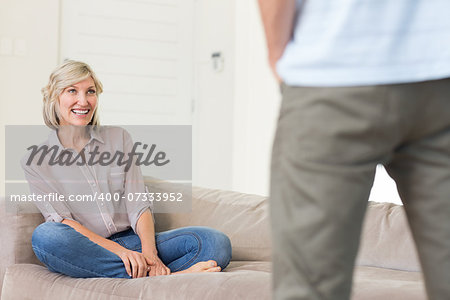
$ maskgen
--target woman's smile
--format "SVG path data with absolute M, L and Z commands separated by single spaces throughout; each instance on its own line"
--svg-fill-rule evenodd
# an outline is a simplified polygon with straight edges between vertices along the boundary
M 78 117 L 79 117 L 83 118 L 87 116 L 90 111 L 90 109 L 72 109 L 71 112 L 73 113 Z

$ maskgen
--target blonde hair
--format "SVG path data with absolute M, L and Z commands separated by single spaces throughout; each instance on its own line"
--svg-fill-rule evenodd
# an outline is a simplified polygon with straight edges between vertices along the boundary
M 48 84 L 41 90 L 43 97 L 43 116 L 45 124 L 52 129 L 58 129 L 60 124 L 59 97 L 65 88 L 91 77 L 94 82 L 97 96 L 101 94 L 103 90 L 102 84 L 89 65 L 83 62 L 71 60 L 67 60 L 53 71 L 50 76 Z M 95 126 L 100 125 L 97 110 L 98 104 L 94 110 L 92 118 L 88 125 L 93 125 Z

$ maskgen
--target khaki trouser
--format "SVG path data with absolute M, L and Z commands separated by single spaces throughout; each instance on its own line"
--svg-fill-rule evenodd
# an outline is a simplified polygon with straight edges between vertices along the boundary
M 274 299 L 349 299 L 354 262 L 357 252 L 362 223 L 377 164 L 383 164 L 396 183 L 408 217 L 423 269 L 428 296 L 433 300 L 450 299 L 450 79 L 416 83 L 373 86 L 320 88 L 282 86 L 283 98 L 273 150 L 271 188 L 271 219 L 273 228 L 274 256 Z

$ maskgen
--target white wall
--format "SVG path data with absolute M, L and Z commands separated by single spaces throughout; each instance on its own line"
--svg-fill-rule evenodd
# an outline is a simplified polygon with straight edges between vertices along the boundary
M 242 192 L 269 195 L 270 155 L 280 100 L 278 86 L 273 78 L 267 63 L 265 40 L 256 0 L 195 0 L 194 79 L 194 104 L 193 127 L 194 134 L 193 175 L 194 184 L 211 188 L 230 189 Z M 45 85 L 50 72 L 58 63 L 60 5 L 58 0 L 0 0 L 0 38 L 21 39 L 26 42 L 26 53 L 20 56 L 8 55 L 0 55 L 0 83 L 1 127 L 5 124 L 42 124 L 40 88 Z M 378 201 L 391 201 L 399 203 L 394 184 L 383 170 L 379 170 L 371 199 Z M 219 72 L 213 71 L 211 56 L 212 52 L 221 52 L 224 60 L 224 69 Z M 4 158 L 4 131 L 0 129 L 0 157 L 1 161 L 0 180 L 4 182 L 3 162 Z M 0 194 L 4 194 L 3 183 L 0 187 Z
M 235 47 L 236 58 L 235 67 L 235 105 L 233 121 L 233 161 L 232 184 L 231 189 L 242 192 L 269 195 L 270 167 L 270 157 L 272 144 L 281 97 L 278 87 L 272 75 L 267 62 L 267 54 L 263 29 L 256 0 L 236 0 Z M 395 182 L 391 179 L 382 166 L 378 166 L 374 183 L 369 201 L 401 203 L 397 191 Z
M 233 182 L 232 189 L 239 191 L 264 195 L 268 195 L 269 190 L 270 160 L 273 139 L 280 101 L 279 88 L 270 70 L 267 59 L 267 53 L 263 28 L 256 0 L 236 1 L 236 24 L 235 31 L 236 49 L 235 102 L 233 129 L 234 134 L 233 161 Z
M 0 52 L 0 100 L 1 106 L 0 129 L 0 195 L 4 195 L 4 124 L 43 124 L 41 109 L 42 98 L 39 90 L 46 84 L 51 70 L 56 66 L 58 58 L 58 34 L 59 0 L 0 0 L 0 42 L 12 41 L 13 46 L 12 53 Z M 25 43 L 25 50 L 22 44 Z M 14 53 L 14 49 L 19 52 Z
M 193 73 L 194 59 L 193 55 L 194 33 L 194 0 L 168 0 L 134 1 L 131 6 L 129 0 L 61 0 L 61 58 L 85 61 L 94 69 L 104 86 L 104 93 L 100 96 L 99 109 L 101 124 L 108 125 L 122 125 L 135 124 L 140 125 L 191 124 L 191 103 L 193 92 Z
M 256 0 L 215 1 L 199 0 L 197 12 L 196 41 L 196 85 L 194 124 L 198 139 L 198 149 L 194 149 L 194 167 L 194 184 L 221 189 L 230 189 L 242 192 L 269 195 L 270 155 L 280 100 L 279 88 L 271 73 L 266 59 L 267 55 L 263 31 Z M 214 72 L 212 68 L 211 52 L 220 51 L 224 58 L 224 71 Z
M 402 203 L 397 191 L 397 187 L 395 182 L 388 174 L 382 165 L 377 166 L 375 180 L 371 192 L 369 199 L 369 201 L 382 202 L 390 202 L 398 204 L 402 204 Z
M 211 188 L 232 189 L 233 133 L 234 89 L 234 78 L 236 70 L 234 48 L 235 50 L 234 30 L 235 26 L 235 1 L 223 0 L 198 0 L 196 9 L 195 43 L 195 73 L 193 129 L 194 133 L 193 166 L 193 184 Z M 224 67 L 222 71 L 217 72 L 213 70 L 211 54 L 215 52 L 221 52 L 224 62 Z

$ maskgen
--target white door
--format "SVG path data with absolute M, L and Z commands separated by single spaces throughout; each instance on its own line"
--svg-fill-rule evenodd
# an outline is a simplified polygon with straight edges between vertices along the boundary
M 104 86 L 104 92 L 100 97 L 99 107 L 101 124 L 135 125 L 166 124 L 192 124 L 193 73 L 193 58 L 194 0 L 62 0 L 61 21 L 60 60 L 71 59 L 84 61 L 91 65 Z

